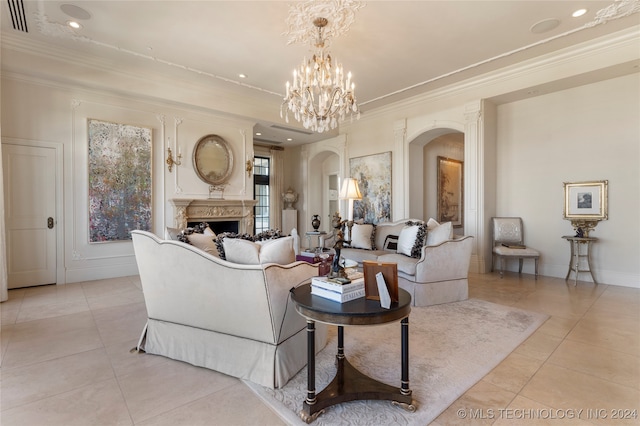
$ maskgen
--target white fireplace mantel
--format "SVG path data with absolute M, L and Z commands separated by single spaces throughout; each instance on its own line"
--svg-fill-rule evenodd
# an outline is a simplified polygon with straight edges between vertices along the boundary
M 174 199 L 168 200 L 174 208 L 174 226 L 179 229 L 183 229 L 187 227 L 188 222 L 197 222 L 232 221 L 237 220 L 239 233 L 253 233 L 254 220 L 253 207 L 257 204 L 257 200 L 237 200 L 215 199 Z

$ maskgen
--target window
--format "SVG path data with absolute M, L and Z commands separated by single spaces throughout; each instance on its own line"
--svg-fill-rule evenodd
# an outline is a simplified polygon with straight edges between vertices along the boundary
M 254 199 L 258 201 L 254 208 L 254 215 L 255 219 L 254 228 L 254 233 L 259 233 L 270 229 L 270 218 L 269 214 L 270 206 L 269 202 L 270 194 L 269 179 L 270 159 L 266 157 L 256 157 L 254 159 Z

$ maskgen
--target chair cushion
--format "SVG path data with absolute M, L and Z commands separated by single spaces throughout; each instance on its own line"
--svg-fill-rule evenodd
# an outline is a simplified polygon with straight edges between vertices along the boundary
M 369 250 L 375 249 L 374 245 L 374 241 L 375 225 L 371 224 L 359 224 L 355 223 L 351 230 L 351 241 L 350 246 L 353 248 L 359 248 Z
M 518 249 L 520 248 L 511 248 L 500 245 L 496 245 L 493 250 L 494 253 L 501 256 L 520 257 L 538 257 L 540 253 L 536 250 L 531 248 Z

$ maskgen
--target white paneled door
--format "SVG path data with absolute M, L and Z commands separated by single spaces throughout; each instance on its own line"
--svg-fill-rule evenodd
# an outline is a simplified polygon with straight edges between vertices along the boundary
M 52 148 L 6 144 L 2 144 L 2 156 L 3 160 L 5 208 L 8 281 L 8 289 L 56 283 L 56 203 L 56 151 Z

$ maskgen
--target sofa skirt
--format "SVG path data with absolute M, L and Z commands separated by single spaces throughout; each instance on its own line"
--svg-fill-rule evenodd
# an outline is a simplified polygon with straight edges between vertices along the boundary
M 399 276 L 399 287 L 409 292 L 412 298 L 412 306 L 428 306 L 467 300 L 468 298 L 468 278 L 424 283 L 418 283 Z
M 307 333 L 305 327 L 278 345 L 178 324 L 148 318 L 146 329 L 146 339 L 142 348 L 147 353 L 163 356 L 213 370 L 271 388 L 279 388 L 283 386 L 307 364 Z M 320 351 L 327 343 L 327 325 L 317 323 L 315 335 L 316 339 L 316 351 Z

